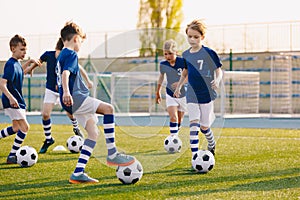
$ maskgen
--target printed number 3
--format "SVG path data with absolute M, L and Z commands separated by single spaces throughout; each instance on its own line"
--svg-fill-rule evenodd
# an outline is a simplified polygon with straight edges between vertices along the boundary
M 203 60 L 197 60 L 197 63 L 199 63 L 199 70 L 202 70 L 203 64 Z

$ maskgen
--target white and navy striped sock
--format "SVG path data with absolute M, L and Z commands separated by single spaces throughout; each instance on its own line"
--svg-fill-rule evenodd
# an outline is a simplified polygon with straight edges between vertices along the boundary
M 200 124 L 198 123 L 191 123 L 190 126 L 190 146 L 192 153 L 193 156 L 199 149 L 199 139 L 198 132 L 199 134 Z
M 115 157 L 117 153 L 117 149 L 115 143 L 115 130 L 114 115 L 110 114 L 108 115 L 104 115 L 103 122 L 104 133 L 106 141 L 106 144 L 108 152 L 108 157 L 112 159 L 113 158 Z
M 96 141 L 91 140 L 89 139 L 85 139 L 84 143 L 82 147 L 78 161 L 75 169 L 73 174 L 76 176 L 80 175 L 80 174 L 84 173 L 84 170 L 89 159 L 91 155 L 96 144 Z
M 211 129 L 209 128 L 206 130 L 202 130 L 201 128 L 201 131 L 205 136 L 207 140 L 208 144 L 208 149 L 212 149 L 215 145 L 216 144 L 215 142 L 213 133 Z
M 44 132 L 46 139 L 46 140 L 50 141 L 48 140 L 52 140 L 51 131 L 51 119 L 47 119 L 49 120 L 42 120 L 42 121 Z
M 20 148 L 26 136 L 26 133 L 24 133 L 19 130 L 16 135 L 12 148 L 10 152 L 9 156 L 14 156 L 16 155 L 16 151 Z
M 178 123 L 176 122 L 170 122 L 169 126 L 170 130 L 170 134 L 173 135 L 173 134 L 176 135 L 178 134 Z
M 9 127 L 5 128 L 1 130 L 0 134 L 0 138 L 4 138 L 14 134 L 17 133 L 13 131 L 12 126 Z

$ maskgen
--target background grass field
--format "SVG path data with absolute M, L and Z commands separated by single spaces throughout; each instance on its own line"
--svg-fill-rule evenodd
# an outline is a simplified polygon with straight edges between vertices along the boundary
M 188 145 L 188 128 L 184 127 L 180 133 L 184 146 L 181 153 L 172 155 L 165 153 L 163 149 L 163 140 L 168 134 L 168 127 L 143 127 L 116 127 L 116 139 L 118 148 L 137 157 L 141 162 L 144 168 L 144 173 L 142 179 L 134 185 L 124 185 L 116 178 L 115 169 L 105 165 L 106 152 L 103 141 L 103 137 L 101 137 L 85 170 L 91 177 L 99 179 L 99 183 L 91 185 L 87 184 L 75 185 L 69 184 L 68 180 L 77 162 L 78 154 L 72 154 L 67 151 L 52 151 L 56 145 L 65 145 L 67 138 L 73 135 L 71 126 L 63 125 L 53 125 L 52 131 L 56 142 L 46 154 L 39 154 L 38 164 L 28 168 L 21 168 L 17 165 L 9 165 L 5 164 L 7 156 L 11 148 L 14 137 L 5 138 L 0 140 L 0 199 L 273 199 L 285 199 L 289 200 L 300 199 L 300 131 L 296 130 L 272 129 L 241 129 L 223 128 L 218 141 L 216 155 L 216 164 L 214 169 L 207 174 L 197 174 L 190 171 L 191 165 L 191 155 Z M 32 146 L 38 151 L 44 139 L 41 125 L 32 125 L 24 144 Z M 0 124 L 1 129 L 9 124 Z M 200 141 L 204 141 L 203 136 Z

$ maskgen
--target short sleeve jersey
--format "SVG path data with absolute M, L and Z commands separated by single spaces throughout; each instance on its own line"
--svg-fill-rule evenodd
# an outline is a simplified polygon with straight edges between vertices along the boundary
M 172 88 L 172 84 L 179 81 L 180 77 L 185 65 L 185 62 L 183 58 L 177 57 L 176 58 L 175 65 L 173 66 L 172 67 L 168 61 L 162 61 L 160 64 L 160 73 L 162 74 L 166 74 L 167 81 L 166 92 L 169 96 L 173 97 L 173 96 L 175 89 Z M 182 87 L 181 92 L 180 90 L 181 94 L 180 98 L 185 96 L 185 87 Z
M 55 56 L 55 51 L 47 51 L 40 56 L 40 60 L 47 63 L 46 65 L 47 69 L 46 86 L 46 88 L 54 92 L 57 92 L 57 87 L 56 89 L 57 83 L 57 79 L 56 68 L 57 60 Z
M 76 52 L 67 48 L 64 48 L 61 52 L 57 59 L 56 74 L 57 72 L 57 81 L 60 97 L 60 101 L 62 106 L 68 113 L 72 114 L 81 106 L 84 101 L 89 95 L 89 91 L 85 84 L 84 83 L 80 74 L 80 71 L 78 61 L 78 57 Z M 62 81 L 62 74 L 64 70 L 66 70 L 70 71 L 69 82 L 68 84 L 70 93 L 73 99 L 73 105 L 71 106 L 67 106 L 63 103 L 62 98 L 63 94 Z
M 25 109 L 26 109 L 26 105 L 25 101 L 23 97 L 22 91 L 24 75 L 22 67 L 19 61 L 11 57 L 6 63 L 4 67 L 4 73 L 2 77 L 2 78 L 7 80 L 7 88 L 8 90 L 18 102 L 20 108 Z M 9 100 L 6 95 L 2 92 L 2 100 L 3 108 L 13 108 L 10 104 Z
M 187 103 L 200 103 L 204 104 L 216 99 L 217 95 L 216 91 L 211 88 L 211 82 L 214 78 L 214 71 L 222 66 L 220 59 L 216 52 L 208 47 L 203 46 L 198 52 L 191 53 L 189 49 L 183 52 L 183 58 L 187 60 L 188 78 L 187 99 Z

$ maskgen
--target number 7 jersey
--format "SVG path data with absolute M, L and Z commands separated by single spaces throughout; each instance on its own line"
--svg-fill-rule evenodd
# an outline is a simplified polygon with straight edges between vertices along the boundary
M 217 95 L 216 91 L 211 88 L 211 82 L 214 78 L 214 71 L 222 66 L 220 59 L 216 52 L 208 47 L 203 46 L 198 52 L 190 52 L 190 49 L 184 51 L 182 55 L 185 60 L 186 58 L 187 64 L 185 67 L 188 71 L 188 85 L 186 97 L 187 99 L 187 103 L 208 103 L 211 101 L 216 99 Z

